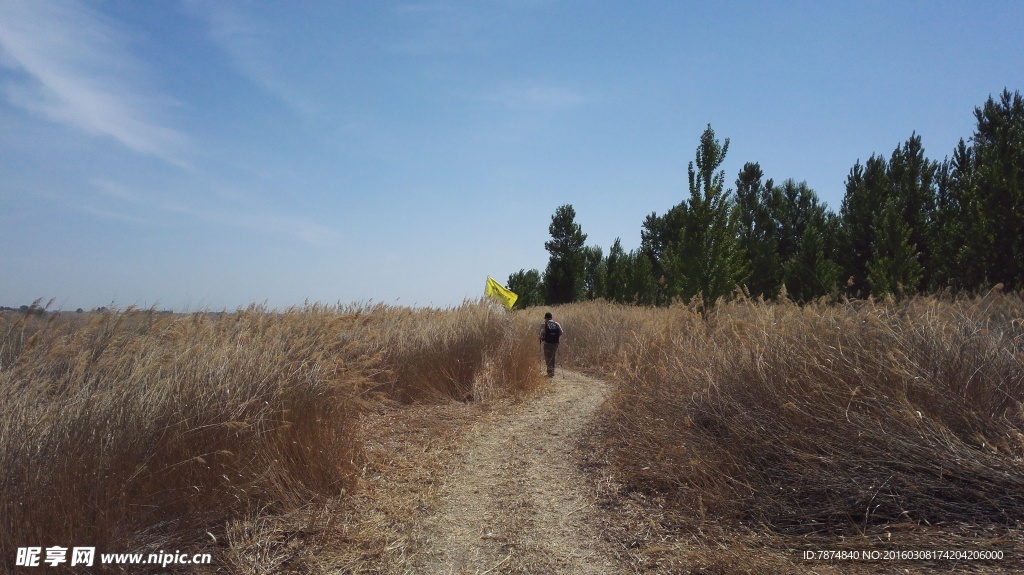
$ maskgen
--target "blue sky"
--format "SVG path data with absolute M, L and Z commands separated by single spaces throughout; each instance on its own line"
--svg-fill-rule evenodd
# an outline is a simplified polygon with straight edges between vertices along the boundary
M 687 198 L 686 170 L 706 124 L 731 142 L 724 168 L 730 186 L 744 162 L 758 161 L 768 178 L 805 180 L 836 211 L 850 167 L 874 153 L 888 154 L 916 130 L 931 158 L 942 159 L 973 132 L 973 109 L 1004 88 L 1024 91 L 1024 2 L 549 2 L 541 0 L 470 2 L 315 2 L 0 0 L 0 306 L 55 298 L 55 308 L 138 305 L 177 309 L 232 308 L 254 302 L 283 307 L 308 301 L 448 306 L 481 295 L 487 274 L 503 282 L 514 270 L 545 267 L 547 227 L 557 205 L 572 203 L 589 243 L 606 249 L 619 236 L 627 249 L 638 247 L 641 220 Z

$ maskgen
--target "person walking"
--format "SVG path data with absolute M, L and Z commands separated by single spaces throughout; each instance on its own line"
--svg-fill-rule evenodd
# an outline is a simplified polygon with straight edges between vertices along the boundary
M 564 331 L 558 322 L 554 321 L 551 313 L 547 312 L 544 317 L 545 321 L 541 327 L 539 338 L 543 345 L 543 349 L 545 357 L 548 377 L 554 377 L 555 369 L 555 359 L 560 337 L 563 335 Z

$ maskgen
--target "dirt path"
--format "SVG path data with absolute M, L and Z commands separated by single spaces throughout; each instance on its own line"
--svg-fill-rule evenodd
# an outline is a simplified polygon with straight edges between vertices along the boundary
M 495 414 L 476 424 L 468 436 L 471 440 L 457 452 L 452 470 L 440 494 L 439 503 L 416 531 L 420 552 L 409 558 L 414 573 L 459 574 L 521 573 L 598 574 L 616 572 L 605 545 L 592 528 L 595 509 L 575 461 L 579 433 L 609 392 L 604 382 L 562 370 L 543 394 L 513 407 L 512 412 Z

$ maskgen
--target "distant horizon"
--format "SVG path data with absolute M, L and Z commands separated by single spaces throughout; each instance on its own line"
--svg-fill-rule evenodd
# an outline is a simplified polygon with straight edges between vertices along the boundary
M 268 3 L 192 0 L 157 3 L 92 3 L 81 0 L 0 0 L 0 246 L 0 305 L 21 306 L 40 298 L 70 310 L 116 305 L 184 309 L 236 309 L 256 302 L 278 309 L 314 302 L 364 302 L 443 308 L 481 297 L 487 275 L 503 282 L 520 269 L 544 269 L 549 220 L 558 205 L 573 204 L 588 244 L 607 250 L 617 236 L 628 251 L 639 246 L 642 219 L 687 199 L 686 170 L 707 124 L 731 144 L 723 167 L 730 189 L 745 162 L 759 162 L 767 179 L 804 181 L 837 213 L 849 170 L 875 153 L 886 157 L 913 134 L 921 135 L 927 157 L 941 161 L 974 132 L 974 109 L 999 92 L 1024 90 L 1024 5 L 1018 2 L 829 4 L 652 2 L 644 3 L 514 0 L 494 2 Z
M 454 309 L 468 304 L 472 305 L 489 302 L 489 298 L 483 294 L 481 289 L 481 295 L 477 297 L 468 297 L 458 304 L 441 305 L 419 304 L 406 304 L 397 301 L 393 302 L 377 301 L 372 299 L 347 302 L 305 301 L 301 303 L 272 306 L 265 302 L 250 302 L 230 308 L 196 307 L 176 309 L 162 306 L 158 303 L 153 305 L 128 304 L 122 305 L 117 302 L 112 302 L 102 306 L 67 308 L 56 307 L 56 301 L 52 307 L 46 307 L 45 301 L 14 305 L 0 303 L 0 312 L 12 312 L 23 313 L 35 309 L 50 313 L 92 313 L 136 311 L 153 312 L 161 314 L 222 313 L 232 313 L 236 311 L 243 311 L 251 306 L 263 308 L 273 312 L 279 312 L 311 306 L 342 307 L 354 307 L 361 306 L 372 307 L 381 305 L 391 307 L 404 307 L 412 309 Z M 560 304 L 533 307 L 556 307 Z

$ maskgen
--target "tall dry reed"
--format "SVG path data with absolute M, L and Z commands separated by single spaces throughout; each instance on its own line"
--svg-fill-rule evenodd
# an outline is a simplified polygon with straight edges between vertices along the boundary
M 490 303 L 478 302 L 447 310 L 362 306 L 327 307 L 316 304 L 280 312 L 254 306 L 232 313 L 204 313 L 170 316 L 143 309 L 99 314 L 0 314 L 0 518 L 0 554 L 9 559 L 19 546 L 84 545 L 111 552 L 224 545 L 245 519 L 289 514 L 312 502 L 353 490 L 363 457 L 354 430 L 367 403 L 385 396 L 403 400 L 433 401 L 513 394 L 533 388 L 541 378 L 533 346 L 522 346 L 526 327 Z
M 747 301 L 721 305 L 703 316 L 686 308 L 661 309 L 662 321 L 647 321 L 624 347 L 617 370 L 620 387 L 609 406 L 615 465 L 624 482 L 664 496 L 679 505 L 720 518 L 762 522 L 787 533 L 838 532 L 897 522 L 1017 524 L 1024 515 L 1024 324 L 1024 305 L 1019 295 L 992 294 L 969 300 L 918 298 L 899 303 L 870 301 L 831 305 L 764 304 Z M 602 317 L 591 308 L 579 307 L 580 315 Z M 650 310 L 638 310 L 637 318 L 648 318 Z
M 127 550 L 164 537 L 192 540 L 224 523 L 226 517 L 258 508 L 296 507 L 315 494 L 334 495 L 351 486 L 359 450 L 352 440 L 352 424 L 368 365 L 339 346 L 337 334 L 351 320 L 315 306 L 278 314 L 254 307 L 234 314 L 200 314 L 170 318 L 140 311 L 94 315 L 86 325 L 75 327 L 57 320 L 35 329 L 13 361 L 0 369 L 0 436 L 1 548 L 34 545 L 93 545 L 108 551 Z M 9 340 L 24 327 L 8 316 L 4 322 Z
M 474 399 L 480 392 L 498 394 L 525 390 L 537 385 L 537 359 L 523 343 L 526 326 L 493 302 L 481 300 L 446 309 L 424 308 L 417 309 L 380 304 L 348 306 L 342 309 L 360 318 L 355 327 L 344 335 L 366 355 L 379 358 L 382 369 L 375 374 L 377 389 L 400 401 L 433 401 L 445 398 L 464 400 Z
M 620 362 L 620 354 L 648 313 L 656 311 L 642 308 L 602 302 L 589 302 L 571 305 L 552 306 L 544 310 L 550 310 L 565 332 L 560 341 L 557 358 L 559 362 L 571 367 L 581 369 L 611 369 Z M 525 316 L 528 312 L 538 332 L 543 321 L 543 314 L 540 308 L 521 312 Z

